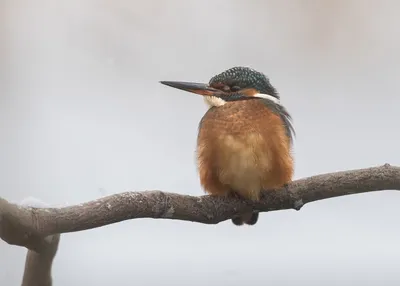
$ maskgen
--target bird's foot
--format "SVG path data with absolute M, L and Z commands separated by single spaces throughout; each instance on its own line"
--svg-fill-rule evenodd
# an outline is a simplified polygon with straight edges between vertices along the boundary
M 250 225 L 255 225 L 257 222 L 259 217 L 259 213 L 255 211 L 250 211 L 250 213 L 242 214 L 238 214 L 234 216 L 231 220 L 235 226 L 240 226 L 245 224 Z M 233 191 L 229 192 L 228 197 L 242 201 L 247 201 L 243 196 L 236 192 Z

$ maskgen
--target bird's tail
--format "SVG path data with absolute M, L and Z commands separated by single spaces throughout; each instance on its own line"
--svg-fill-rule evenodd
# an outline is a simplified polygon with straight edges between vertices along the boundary
M 259 216 L 259 212 L 255 211 L 253 211 L 248 213 L 242 214 L 239 216 L 234 217 L 231 219 L 234 225 L 240 226 L 244 224 L 250 225 L 254 225 L 257 223 Z

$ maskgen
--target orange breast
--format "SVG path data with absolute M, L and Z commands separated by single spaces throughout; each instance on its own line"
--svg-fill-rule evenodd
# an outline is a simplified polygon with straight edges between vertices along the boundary
M 282 121 L 278 115 L 269 110 L 261 100 L 248 100 L 244 101 L 228 102 L 223 106 L 211 108 L 203 117 L 199 130 L 197 152 L 200 181 L 205 191 L 213 195 L 226 195 L 233 191 L 248 199 L 259 200 L 260 190 L 277 188 L 291 181 L 293 174 L 293 160 L 291 154 L 291 144 Z

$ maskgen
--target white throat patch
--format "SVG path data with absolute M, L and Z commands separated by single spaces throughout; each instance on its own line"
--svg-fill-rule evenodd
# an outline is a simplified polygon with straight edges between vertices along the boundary
M 220 98 L 213 96 L 204 96 L 204 100 L 206 104 L 210 107 L 214 107 L 214 106 L 218 107 L 223 105 L 227 102 L 226 101 Z
M 226 101 L 220 98 L 213 96 L 204 96 L 204 100 L 206 104 L 210 107 L 216 107 L 223 106 L 226 102 Z M 277 104 L 280 104 L 280 100 L 277 98 L 273 96 L 266 94 L 258 93 L 254 95 L 254 97 L 259 98 L 261 98 L 269 100 Z

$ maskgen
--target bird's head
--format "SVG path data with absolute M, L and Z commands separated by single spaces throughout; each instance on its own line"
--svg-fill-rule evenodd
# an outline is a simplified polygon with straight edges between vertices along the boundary
M 228 102 L 232 101 L 249 100 L 257 98 L 261 98 L 266 99 L 276 104 L 279 104 L 279 96 L 276 90 L 270 83 L 268 78 L 262 73 L 247 67 L 233 67 L 211 78 L 208 84 L 202 83 L 171 81 L 161 81 L 162 84 L 172 87 L 204 96 L 205 101 L 210 107 L 217 106 L 221 106 Z

